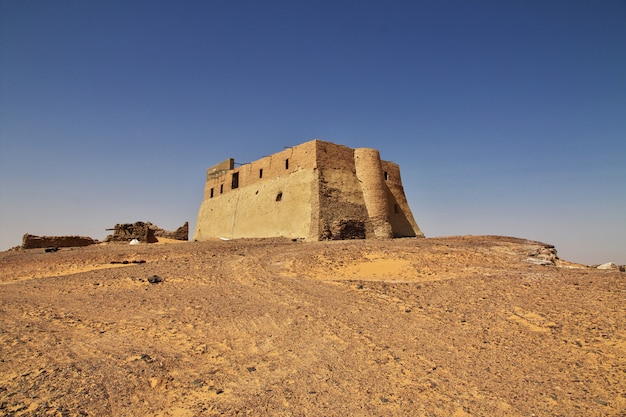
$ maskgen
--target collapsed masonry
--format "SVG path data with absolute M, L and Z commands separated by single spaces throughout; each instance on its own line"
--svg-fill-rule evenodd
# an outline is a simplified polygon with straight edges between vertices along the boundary
M 63 247 L 79 247 L 86 246 L 98 243 L 98 242 L 90 237 L 76 236 L 39 236 L 28 234 L 24 234 L 22 241 L 22 249 L 28 249 L 45 248 L 54 247 L 58 248 Z
M 230 158 L 208 169 L 206 175 L 204 198 L 199 210 L 194 239 L 283 237 L 313 240 L 364 239 L 362 238 L 424 237 L 413 217 L 403 189 L 399 166 L 393 162 L 381 160 L 378 150 L 367 148 L 352 148 L 319 140 L 313 140 L 235 168 L 234 159 Z
M 112 230 L 114 233 L 105 238 L 105 242 L 124 242 L 136 239 L 143 243 L 154 243 L 158 242 L 158 237 L 162 238 L 185 241 L 188 241 L 188 222 L 174 231 L 168 231 L 160 228 L 149 222 L 137 222 L 125 224 L 116 224 L 114 228 L 105 230 Z

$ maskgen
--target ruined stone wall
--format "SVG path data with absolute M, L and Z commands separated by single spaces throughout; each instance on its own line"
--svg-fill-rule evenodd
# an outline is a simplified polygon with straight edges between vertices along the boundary
M 156 228 L 154 232 L 155 237 L 159 238 L 163 238 L 176 240 L 187 241 L 189 238 L 189 225 L 186 221 L 183 226 L 180 227 L 173 231 L 165 230 L 160 228 Z
M 97 241 L 89 237 L 77 236 L 37 236 L 29 234 L 24 234 L 22 242 L 22 248 L 25 249 L 44 248 L 55 247 L 79 247 L 91 245 L 97 243 Z
M 134 222 L 136 223 L 116 224 L 113 229 L 107 229 L 109 230 L 113 230 L 113 234 L 106 237 L 104 242 L 127 242 L 136 239 L 143 243 L 156 243 L 158 240 L 155 235 L 155 227 L 149 222 Z
M 319 183 L 319 207 L 318 233 L 319 239 L 335 239 L 354 238 L 343 235 L 362 235 L 352 230 L 345 230 L 357 224 L 363 228 L 362 236 L 373 235 L 373 229 L 368 221 L 368 215 L 364 203 L 361 185 L 355 173 L 354 150 L 348 147 L 318 140 L 317 160 Z
M 113 229 L 106 229 L 109 230 L 113 230 L 113 234 L 106 237 L 105 242 L 127 242 L 136 239 L 144 243 L 154 243 L 158 242 L 158 237 L 185 241 L 188 240 L 188 222 L 174 231 L 170 231 L 162 229 L 150 222 L 140 222 L 121 224 L 116 224 Z

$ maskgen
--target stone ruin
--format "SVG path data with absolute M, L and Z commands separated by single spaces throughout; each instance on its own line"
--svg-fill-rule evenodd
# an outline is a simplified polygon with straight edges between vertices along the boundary
M 32 235 L 27 233 L 23 236 L 21 248 L 24 249 L 47 248 L 72 247 L 79 247 L 86 246 L 98 243 L 98 242 L 90 237 L 76 236 L 40 236 Z
M 104 242 L 126 242 L 135 239 L 143 243 L 157 243 L 159 237 L 168 239 L 188 241 L 188 222 L 174 231 L 169 231 L 162 229 L 155 225 L 149 222 L 134 222 L 136 223 L 116 224 L 114 228 L 105 230 L 112 230 L 113 234 L 106 237 Z

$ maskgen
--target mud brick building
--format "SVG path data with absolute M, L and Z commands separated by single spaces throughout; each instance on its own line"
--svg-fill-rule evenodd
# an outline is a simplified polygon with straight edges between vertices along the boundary
M 284 237 L 311 240 L 369 238 L 424 237 L 414 219 L 406 199 L 398 165 L 381 159 L 378 150 L 369 148 L 352 148 L 316 139 L 237 167 L 232 157 L 207 170 L 203 202 L 199 210 L 194 239 L 277 237 Z

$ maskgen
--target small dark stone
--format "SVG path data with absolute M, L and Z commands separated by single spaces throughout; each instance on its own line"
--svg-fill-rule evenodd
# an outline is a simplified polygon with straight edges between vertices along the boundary
M 218 395 L 223 393 L 225 391 L 222 389 L 217 389 L 216 391 L 216 395 L 217 393 Z
M 48 253 L 52 252 L 56 252 L 58 251 L 58 247 L 49 247 L 45 249 L 45 252 Z
M 380 397 L 381 402 L 385 403 L 390 402 L 388 401 L 390 400 L 385 397 Z
M 151 363 L 153 360 L 150 355 L 146 354 L 142 354 L 140 357 L 141 360 L 143 360 L 148 363 Z
M 160 277 L 156 275 L 154 275 L 150 277 L 149 276 L 148 281 L 149 283 L 154 284 L 158 283 L 163 282 L 163 279 Z
M 248 372 L 252 372 L 256 371 L 256 367 L 252 366 L 253 367 L 248 367 L 247 370 Z
M 130 262 L 126 260 L 125 260 L 121 262 L 123 263 L 121 264 L 127 264 Z
M 138 264 L 142 264 L 147 262 L 144 260 L 133 260 L 132 263 Z

